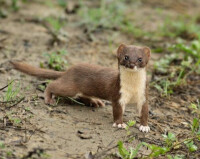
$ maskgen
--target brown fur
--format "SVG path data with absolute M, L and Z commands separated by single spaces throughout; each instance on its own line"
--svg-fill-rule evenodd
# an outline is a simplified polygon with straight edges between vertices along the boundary
M 14 67 L 15 69 L 19 70 L 24 73 L 34 76 L 45 78 L 52 79 L 56 79 L 60 77 L 64 74 L 64 72 L 60 72 L 51 70 L 44 69 L 31 66 L 25 63 L 16 62 L 14 61 L 10 61 L 10 62 Z
M 57 80 L 50 82 L 45 91 L 45 104 L 53 104 L 54 102 L 52 98 L 53 94 L 57 96 L 65 96 L 74 97 L 78 94 L 81 101 L 88 105 L 88 104 L 96 106 L 103 106 L 102 102 L 96 99 L 92 99 L 93 97 L 112 101 L 113 112 L 114 122 L 117 124 L 123 124 L 123 110 L 122 105 L 118 102 L 121 96 L 120 91 L 120 70 L 115 70 L 110 68 L 93 65 L 85 64 L 81 64 L 74 66 L 70 68 L 65 72 L 61 72 L 49 70 L 33 67 L 29 65 L 24 63 L 17 62 L 11 61 L 14 68 L 20 71 L 34 76 L 46 78 L 56 79 Z M 150 49 L 146 47 L 127 46 L 123 44 L 121 44 L 117 52 L 118 61 L 119 65 L 127 68 L 128 69 L 133 69 L 135 65 L 139 68 L 145 68 L 148 62 L 150 55 Z M 147 125 L 148 111 L 148 105 L 146 100 L 142 107 L 141 114 L 141 125 Z M 129 56 L 129 60 L 125 60 L 124 55 Z M 142 58 L 142 62 L 137 61 L 138 58 Z

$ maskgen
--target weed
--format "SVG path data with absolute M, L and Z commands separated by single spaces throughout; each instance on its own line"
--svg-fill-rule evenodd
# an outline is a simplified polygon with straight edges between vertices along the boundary
M 84 5 L 82 1 L 81 6 L 81 8 L 79 12 L 79 15 L 83 18 L 81 23 L 84 24 L 86 24 L 92 27 L 91 31 L 92 30 L 94 30 L 98 27 L 101 26 L 105 28 L 111 28 L 116 25 L 119 21 L 119 18 L 123 16 L 121 15 L 122 11 L 120 7 L 119 2 L 118 0 L 117 1 L 113 1 L 108 5 L 106 5 L 106 1 L 105 0 L 101 0 L 100 5 L 100 7 L 94 8 L 90 8 Z
M 13 125 L 15 125 L 19 126 L 22 122 L 22 120 L 20 118 L 16 117 L 14 113 L 12 112 L 7 112 L 5 117 L 3 118 L 7 118 L 9 122 Z
M 196 20 L 196 18 L 192 18 L 188 19 L 188 17 L 184 16 L 179 16 L 181 17 L 177 17 L 175 20 L 170 17 L 168 17 L 165 21 L 158 34 L 159 34 L 159 36 L 169 37 L 172 38 L 176 37 L 180 37 L 187 40 L 193 40 L 198 38 L 200 34 L 200 26 L 195 24 Z
M 18 83 L 14 83 L 12 80 L 8 86 L 7 90 L 4 96 L 3 97 L 3 101 L 5 102 L 9 102 L 15 100 L 16 100 L 17 94 L 18 96 L 21 88 L 19 81 Z
M 16 158 L 16 157 L 13 153 L 13 151 L 9 150 L 8 146 L 6 145 L 1 141 L 0 142 L 0 153 L 1 157 L 0 155 L 1 159 L 6 158 Z
M 170 159 L 184 159 L 185 158 L 184 155 L 174 155 L 176 156 L 167 155 L 167 158 Z
M 3 149 L 5 148 L 5 144 L 2 142 L 0 142 L 0 148 Z
M 57 18 L 52 17 L 48 17 L 44 19 L 46 20 L 45 21 L 49 23 L 53 29 L 54 32 L 58 33 L 63 26 L 64 26 L 64 22 L 61 20 Z
M 118 144 L 118 148 L 119 156 L 124 159 L 132 159 L 137 156 L 137 154 L 140 148 L 144 143 L 141 143 L 137 145 L 135 149 L 134 150 L 131 146 L 128 151 L 124 146 L 123 142 L 121 141 L 119 141 Z
M 168 135 L 162 135 L 164 138 L 165 142 L 169 148 L 169 146 L 172 146 L 173 142 L 176 141 L 176 137 L 175 136 L 173 133 L 168 133 Z
M 196 116 L 193 120 L 191 127 L 192 133 L 195 134 L 199 134 L 200 136 L 200 104 L 198 99 L 197 104 L 192 103 L 189 107 L 192 111 L 192 113 L 196 115 Z
M 58 71 L 65 70 L 65 67 L 67 63 L 67 59 L 66 61 L 65 59 L 64 55 L 65 56 L 67 52 L 64 50 L 60 50 L 60 51 L 49 53 L 45 53 L 44 56 L 46 56 L 48 58 L 47 61 L 47 66 L 50 68 Z M 40 63 L 40 67 L 44 68 L 44 63 Z
M 183 143 L 186 145 L 190 152 L 198 151 L 197 150 L 197 146 L 193 144 L 195 143 L 192 141 L 187 142 L 189 141 L 187 141 Z
M 6 18 L 8 13 L 11 12 L 17 12 L 20 8 L 21 3 L 24 3 L 28 1 L 29 0 L 0 0 L 0 17 L 5 18 Z
M 12 4 L 11 5 L 14 11 L 17 11 L 19 8 L 18 4 L 18 0 L 12 0 Z
M 176 135 L 170 132 L 167 134 L 162 135 L 164 143 L 162 145 L 164 146 L 159 146 L 154 144 L 150 144 L 143 142 L 137 145 L 138 146 L 134 149 L 131 147 L 128 149 L 125 148 L 122 141 L 119 141 L 118 144 L 118 151 L 121 158 L 126 159 L 131 159 L 138 156 L 138 152 L 141 146 L 145 146 L 152 151 L 145 157 L 142 158 L 154 158 L 158 157 L 162 155 L 166 155 L 168 158 L 169 159 L 180 159 L 184 158 L 184 155 L 177 155 L 173 156 L 169 155 L 166 154 L 183 148 L 181 147 L 184 145 L 186 146 L 189 153 L 190 153 L 194 152 L 198 150 L 198 148 L 195 144 L 195 143 L 200 142 L 200 107 L 199 102 L 198 100 L 197 104 L 192 103 L 189 107 L 191 110 L 192 108 L 192 113 L 195 113 L 197 116 L 197 118 L 194 118 L 191 127 L 191 133 L 189 134 L 190 136 L 184 139 L 180 140 L 176 137 Z M 130 122 L 131 124 L 132 126 L 132 122 Z
M 190 45 L 187 45 L 182 42 L 179 43 L 173 46 L 175 47 L 171 48 L 175 51 L 178 51 L 184 55 L 184 60 L 182 64 L 184 64 L 188 66 L 190 66 L 192 63 L 193 69 L 191 70 L 198 72 L 196 73 L 200 73 L 200 52 L 199 54 L 200 50 L 200 38 L 199 40 L 195 40 L 190 43 Z M 188 62 L 190 63 L 183 63 L 185 62 L 189 61 Z
M 199 55 L 200 49 L 200 40 L 194 40 L 188 45 L 187 45 L 182 41 L 181 41 L 177 44 L 170 47 L 169 49 L 172 53 L 169 55 L 167 55 L 162 58 L 158 61 L 154 63 L 154 72 L 157 76 L 157 78 L 150 84 L 153 86 L 165 96 L 170 96 L 168 95 L 173 94 L 174 90 L 179 86 L 187 83 L 186 80 L 189 74 L 193 72 L 195 72 L 200 73 L 200 53 Z
M 117 29 L 130 34 L 135 36 L 133 37 L 138 37 L 143 35 L 143 31 L 138 27 L 134 26 L 131 19 L 130 20 L 127 14 L 126 16 L 126 12 L 127 6 L 126 1 L 122 0 L 110 0 L 112 1 L 101 0 L 99 6 L 100 7 L 87 7 L 81 0 L 81 5 L 80 3 L 81 8 L 78 13 L 79 13 L 80 17 L 82 17 L 80 24 L 88 26 L 87 29 L 91 32 L 95 30 L 100 28 L 109 29 Z
M 65 0 L 57 0 L 58 5 L 62 7 L 62 8 L 66 8 L 67 4 L 67 1 Z
M 126 19 L 124 19 L 124 22 L 119 25 L 122 32 L 127 33 L 130 35 L 132 35 L 135 37 L 133 38 L 138 38 L 144 36 L 148 36 L 151 34 L 146 32 L 145 32 L 141 29 L 138 27 L 134 26 L 134 25 L 130 20 Z
M 127 122 L 127 125 L 125 129 L 127 130 L 127 134 L 130 135 L 130 133 L 129 128 L 134 126 L 136 123 L 136 121 L 130 120 Z

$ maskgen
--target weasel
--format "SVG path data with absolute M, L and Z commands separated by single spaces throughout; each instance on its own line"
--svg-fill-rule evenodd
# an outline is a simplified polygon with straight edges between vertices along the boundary
M 20 62 L 12 61 L 11 62 L 15 69 L 30 75 L 44 78 L 57 79 L 51 82 L 50 82 L 45 90 L 45 104 L 52 104 L 55 102 L 51 95 L 67 97 L 78 97 L 80 101 L 87 105 L 92 105 L 98 107 L 104 106 L 104 103 L 100 99 L 108 100 L 112 102 L 113 115 L 114 121 L 113 127 L 124 128 L 127 126 L 123 121 L 123 115 L 125 108 L 128 103 L 133 103 L 137 104 L 137 108 L 139 112 L 140 116 L 140 124 L 139 130 L 143 132 L 149 132 L 150 128 L 148 125 L 148 96 L 147 91 L 148 87 L 146 73 L 146 67 L 149 61 L 151 52 L 149 48 L 145 47 L 130 45 L 121 44 L 118 48 L 117 53 L 118 65 L 118 69 L 111 69 L 111 68 L 94 65 L 86 64 L 81 64 L 73 66 L 64 72 L 60 72 L 46 69 L 38 68 L 29 65 L 25 63 Z

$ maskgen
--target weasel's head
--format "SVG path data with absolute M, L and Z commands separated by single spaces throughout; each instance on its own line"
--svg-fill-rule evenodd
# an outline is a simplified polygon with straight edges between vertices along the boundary
M 130 45 L 121 44 L 118 49 L 117 51 L 117 55 L 119 66 L 124 68 L 128 70 L 134 71 L 138 71 L 142 69 L 143 68 L 145 68 L 150 58 L 151 51 L 150 50 L 148 47 L 142 47 L 138 46 Z

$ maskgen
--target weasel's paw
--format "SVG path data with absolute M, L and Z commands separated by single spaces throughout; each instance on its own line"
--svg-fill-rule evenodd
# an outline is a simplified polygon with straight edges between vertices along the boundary
M 45 104 L 49 105 L 53 105 L 57 102 L 53 99 L 45 99 Z
M 146 133 L 150 131 L 150 127 L 148 126 L 146 126 L 140 125 L 139 130 L 143 132 L 147 132 Z
M 105 105 L 101 100 L 97 99 L 92 99 L 90 103 L 90 106 L 97 107 L 104 107 Z
M 125 129 L 127 125 L 125 123 L 119 124 L 114 123 L 113 126 L 114 127 Z

